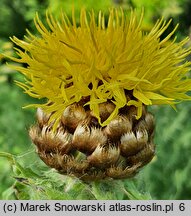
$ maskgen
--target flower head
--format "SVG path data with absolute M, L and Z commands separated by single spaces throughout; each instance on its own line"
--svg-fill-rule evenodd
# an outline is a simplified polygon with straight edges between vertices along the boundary
M 171 21 L 167 22 L 162 19 L 157 21 L 151 31 L 147 33 L 143 32 L 141 26 L 143 14 L 139 17 L 135 11 L 131 11 L 130 15 L 122 10 L 114 9 L 110 10 L 108 21 L 106 21 L 104 15 L 100 12 L 97 20 L 93 11 L 87 14 L 85 10 L 81 9 L 80 22 L 78 26 L 73 12 L 71 22 L 65 14 L 62 14 L 60 21 L 56 21 L 52 16 L 47 14 L 47 28 L 36 15 L 35 24 L 40 35 L 35 36 L 28 31 L 28 34 L 23 41 L 13 36 L 12 40 L 20 48 L 16 48 L 17 53 L 20 58 L 11 58 L 15 61 L 27 64 L 27 68 L 21 67 L 14 67 L 26 77 L 25 83 L 17 82 L 25 91 L 29 95 L 36 98 L 47 98 L 46 104 L 36 104 L 35 107 L 40 107 L 47 113 L 52 113 L 50 121 L 54 120 L 59 121 L 66 107 L 80 101 L 84 101 L 83 106 L 88 108 L 98 120 L 102 126 L 108 125 L 110 121 L 118 115 L 119 110 L 125 106 L 135 106 L 137 109 L 136 118 L 139 119 L 142 114 L 142 105 L 163 104 L 173 105 L 179 101 L 184 100 L 191 99 L 186 93 L 191 89 L 191 80 L 187 75 L 190 69 L 190 63 L 184 60 L 191 52 L 191 48 L 185 48 L 188 37 L 177 44 L 176 39 L 170 40 L 177 27 L 162 40 L 160 38 L 168 27 Z M 103 122 L 100 117 L 100 105 L 109 100 L 113 108 L 112 112 Z

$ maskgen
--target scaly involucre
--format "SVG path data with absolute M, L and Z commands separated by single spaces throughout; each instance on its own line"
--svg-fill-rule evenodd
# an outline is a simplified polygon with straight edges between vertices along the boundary
M 47 113 L 52 113 L 50 121 L 55 120 L 59 122 L 63 112 L 67 106 L 80 101 L 86 98 L 86 102 L 84 106 L 88 106 L 101 125 L 104 126 L 117 116 L 119 109 L 125 106 L 133 106 L 137 107 L 137 120 L 142 116 L 142 105 L 163 104 L 168 104 L 172 105 L 181 100 L 190 100 L 191 97 L 185 94 L 191 89 L 191 79 L 187 76 L 190 69 L 190 63 L 184 60 L 191 52 L 191 48 L 184 48 L 189 39 L 187 38 L 177 43 L 176 38 L 172 40 L 171 38 L 177 27 L 163 39 L 160 39 L 162 34 L 166 31 L 171 21 L 167 22 L 162 19 L 157 21 L 153 28 L 147 34 L 143 31 L 141 26 L 143 17 L 143 12 L 139 17 L 134 10 L 127 14 L 122 10 L 114 9 L 110 10 L 108 21 L 106 21 L 104 15 L 100 12 L 97 20 L 93 11 L 87 14 L 82 8 L 79 25 L 76 22 L 74 12 L 72 14 L 72 22 L 65 14 L 61 14 L 61 18 L 59 22 L 54 19 L 51 14 L 47 14 L 46 20 L 47 28 L 36 15 L 35 24 L 40 35 L 34 35 L 29 32 L 23 41 L 13 36 L 12 40 L 20 48 L 15 48 L 20 58 L 12 58 L 14 61 L 27 64 L 27 68 L 21 67 L 13 67 L 26 76 L 25 82 L 18 82 L 18 85 L 22 87 L 26 93 L 35 98 L 47 98 L 46 104 L 35 104 L 36 107 L 40 107 Z M 102 123 L 99 113 L 99 105 L 109 100 L 114 104 L 114 109 L 110 116 Z

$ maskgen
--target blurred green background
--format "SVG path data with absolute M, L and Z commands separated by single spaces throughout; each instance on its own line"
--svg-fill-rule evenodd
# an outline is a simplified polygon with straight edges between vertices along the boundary
M 153 199 L 191 199 L 191 136 L 191 103 L 185 102 L 177 106 L 177 112 L 171 108 L 166 106 L 154 106 L 149 109 L 156 115 L 156 125 L 155 142 L 157 146 L 157 152 L 156 156 L 151 163 L 144 168 L 137 177 L 143 182 L 144 190 L 149 191 Z M 0 0 L 0 52 L 9 55 L 13 55 L 13 46 L 9 38 L 14 35 L 19 38 L 23 38 L 26 28 L 35 33 L 35 29 L 33 21 L 36 12 L 40 13 L 40 18 L 44 19 L 47 8 L 58 18 L 61 8 L 70 16 L 72 6 L 75 6 L 77 16 L 81 7 L 84 6 L 88 9 L 94 8 L 96 11 L 103 10 L 107 16 L 108 7 L 116 7 L 120 6 L 124 8 L 134 7 L 140 10 L 144 6 L 145 16 L 143 27 L 145 30 L 149 30 L 155 21 L 162 16 L 166 19 L 174 18 L 170 28 L 173 28 L 178 22 L 180 25 L 177 32 L 178 40 L 190 35 L 191 20 L 189 14 L 191 14 L 191 1 L 187 0 L 173 0 L 169 1 L 163 0 L 107 0 L 103 1 L 85 0 L 72 1 L 66 0 Z M 23 155 L 28 155 L 23 162 L 29 166 L 34 162 L 37 166 L 41 163 L 38 157 L 35 158 L 34 149 L 28 136 L 28 129 L 35 121 L 35 114 L 33 109 L 22 109 L 22 107 L 35 100 L 22 93 L 21 89 L 15 85 L 14 80 L 18 80 L 22 78 L 16 71 L 12 71 L 6 64 L 7 59 L 0 54 L 0 152 L 8 152 L 17 156 L 22 161 Z M 7 159 L 0 157 L 0 199 L 5 198 L 5 192 L 12 185 L 15 180 L 10 164 Z

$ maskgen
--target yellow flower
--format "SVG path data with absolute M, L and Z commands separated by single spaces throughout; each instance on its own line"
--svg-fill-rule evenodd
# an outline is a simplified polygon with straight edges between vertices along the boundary
M 84 106 L 88 106 L 101 125 L 104 126 L 117 116 L 119 109 L 125 106 L 133 106 L 137 107 L 137 119 L 141 118 L 143 105 L 162 104 L 166 104 L 173 105 L 179 101 L 191 99 L 186 93 L 191 90 L 191 79 L 187 76 L 190 69 L 190 62 L 186 62 L 186 58 L 191 52 L 191 48 L 185 48 L 185 44 L 190 40 L 186 38 L 180 42 L 176 42 L 176 38 L 171 39 L 177 27 L 163 39 L 160 39 L 162 34 L 166 31 L 171 21 L 167 22 L 162 19 L 158 20 L 150 32 L 146 33 L 142 31 L 141 25 L 143 17 L 143 12 L 140 17 L 133 10 L 129 15 L 122 10 L 114 9 L 110 10 L 109 17 L 107 22 L 101 11 L 98 15 L 98 19 L 96 19 L 93 11 L 87 14 L 83 8 L 81 11 L 79 26 L 76 22 L 74 12 L 72 14 L 72 21 L 64 14 L 62 14 L 60 21 L 56 21 L 51 15 L 47 14 L 46 27 L 36 15 L 35 24 L 39 34 L 35 36 L 29 32 L 23 41 L 13 36 L 12 40 L 19 48 L 15 48 L 20 58 L 12 58 L 14 61 L 27 64 L 26 68 L 21 66 L 15 68 L 23 74 L 26 78 L 25 83 L 17 82 L 30 96 L 40 99 L 44 98 L 48 101 L 44 104 L 34 104 L 33 106 L 40 107 L 47 113 L 52 113 L 50 121 L 54 120 L 58 123 L 66 107 L 85 98 L 86 102 Z M 116 106 L 110 116 L 102 123 L 99 113 L 99 105 L 109 100 Z

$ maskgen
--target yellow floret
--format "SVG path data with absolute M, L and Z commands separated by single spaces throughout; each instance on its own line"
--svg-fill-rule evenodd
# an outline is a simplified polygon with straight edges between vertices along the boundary
M 191 52 L 191 48 L 185 48 L 185 44 L 190 39 L 186 38 L 179 43 L 171 39 L 177 27 L 161 41 L 160 37 L 169 26 L 171 21 L 167 22 L 162 19 L 157 21 L 149 33 L 143 32 L 141 26 L 143 16 L 143 12 L 140 17 L 133 11 L 126 13 L 122 10 L 114 9 L 110 10 L 107 24 L 104 16 L 100 11 L 97 21 L 93 11 L 87 14 L 83 8 L 80 17 L 80 24 L 76 24 L 74 13 L 73 13 L 71 22 L 66 15 L 62 14 L 60 21 L 56 21 L 51 15 L 47 14 L 47 20 L 48 28 L 43 24 L 37 15 L 35 19 L 35 25 L 40 35 L 33 35 L 28 30 L 28 35 L 23 41 L 13 36 L 12 41 L 21 48 L 16 48 L 17 53 L 20 58 L 11 58 L 15 61 L 28 64 L 27 68 L 21 67 L 14 67 L 26 77 L 25 83 L 17 82 L 25 91 L 29 95 L 36 98 L 46 98 L 48 103 L 42 104 L 35 104 L 34 106 L 43 108 L 46 113 L 54 112 L 51 118 L 58 122 L 64 110 L 67 106 L 79 101 L 84 97 L 90 97 L 89 102 L 85 106 L 89 105 L 90 109 L 98 119 L 101 125 L 105 126 L 118 114 L 118 110 L 126 105 L 133 105 L 137 107 L 137 118 L 140 118 L 142 114 L 142 104 L 148 105 L 157 104 L 167 104 L 172 105 L 179 101 L 191 99 L 186 93 L 191 90 L 191 80 L 187 75 L 190 69 L 190 62 L 186 62 L 185 59 Z M 115 105 L 115 109 L 105 122 L 100 121 L 98 105 L 110 99 Z M 131 91 L 134 99 L 128 99 L 124 91 Z

